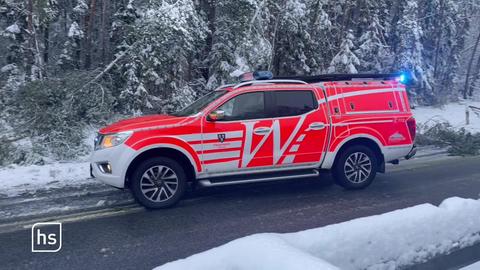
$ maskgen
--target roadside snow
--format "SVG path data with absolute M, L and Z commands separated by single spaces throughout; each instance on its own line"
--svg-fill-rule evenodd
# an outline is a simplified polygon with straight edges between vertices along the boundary
M 445 105 L 441 107 L 418 107 L 413 110 L 414 116 L 419 124 L 433 125 L 437 122 L 447 122 L 451 124 L 453 128 L 458 128 L 465 127 L 468 131 L 473 132 L 480 132 L 480 115 L 475 114 L 471 109 L 470 112 L 470 124 L 466 126 L 466 110 L 467 106 L 471 106 L 480 107 L 480 101 L 473 101 L 471 102 L 462 102 L 452 103 Z
M 430 204 L 424 204 L 375 216 L 363 218 L 319 228 L 294 233 L 280 234 L 271 233 L 257 234 L 238 239 L 216 248 L 156 268 L 156 270 L 197 269 L 235 269 L 239 270 L 258 269 L 274 269 L 278 270 L 301 269 L 395 269 L 428 260 L 434 256 L 447 253 L 452 250 L 472 245 L 480 240 L 480 200 L 456 198 L 445 199 L 438 207 Z
M 461 270 L 480 270 L 480 261 L 478 262 L 473 264 L 460 269 Z
M 73 163 L 56 163 L 44 165 L 14 166 L 5 167 L 0 169 L 0 195 L 11 197 L 26 192 L 34 192 L 39 189 L 59 188 L 59 187 L 79 185 L 93 181 L 89 177 L 89 162 L 75 162 Z

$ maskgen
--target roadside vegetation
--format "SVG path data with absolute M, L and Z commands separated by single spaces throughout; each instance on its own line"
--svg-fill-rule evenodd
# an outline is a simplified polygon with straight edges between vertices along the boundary
M 418 130 L 419 131 L 416 138 L 416 143 L 419 145 L 432 145 L 440 147 L 447 147 L 449 153 L 452 155 L 466 156 L 471 155 L 480 155 L 480 133 L 473 133 L 468 131 L 464 128 L 456 129 L 446 122 L 438 122 L 432 125 L 419 125 Z

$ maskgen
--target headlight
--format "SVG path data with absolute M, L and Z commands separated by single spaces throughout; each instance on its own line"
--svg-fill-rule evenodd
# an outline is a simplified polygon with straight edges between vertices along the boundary
M 121 133 L 109 134 L 103 135 L 101 139 L 102 140 L 97 143 L 96 142 L 96 146 L 95 150 L 110 148 L 121 144 L 125 141 L 131 136 L 132 132 L 119 132 Z

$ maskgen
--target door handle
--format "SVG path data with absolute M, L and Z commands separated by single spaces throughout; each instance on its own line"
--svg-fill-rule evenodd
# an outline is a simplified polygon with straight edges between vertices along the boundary
M 313 122 L 315 123 L 311 123 L 307 129 L 306 130 L 306 131 L 313 130 L 321 130 L 325 128 L 326 127 L 325 123 L 319 122 Z
M 255 129 L 254 130 L 254 134 L 259 135 L 264 135 L 268 134 L 271 130 L 271 128 L 265 127 L 260 127 Z

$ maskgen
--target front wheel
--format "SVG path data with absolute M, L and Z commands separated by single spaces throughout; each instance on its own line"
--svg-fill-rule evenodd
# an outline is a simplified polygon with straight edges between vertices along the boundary
M 374 153 L 369 147 L 362 145 L 356 145 L 348 148 L 341 153 L 333 168 L 333 175 L 336 183 L 347 189 L 361 189 L 369 186 L 372 182 L 376 175 L 378 162 Z
M 186 187 L 186 175 L 183 168 L 175 161 L 169 158 L 158 157 L 146 160 L 138 166 L 132 175 L 132 181 L 130 187 L 135 198 L 139 203 L 148 208 L 166 208 L 172 206 L 178 202 L 184 194 Z

